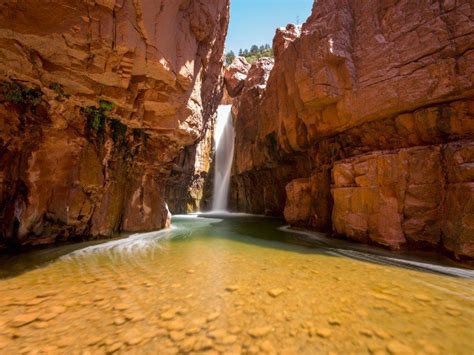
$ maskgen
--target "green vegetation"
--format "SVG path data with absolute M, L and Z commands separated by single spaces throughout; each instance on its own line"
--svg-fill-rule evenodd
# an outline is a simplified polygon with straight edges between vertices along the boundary
M 36 106 L 41 102 L 42 94 L 41 90 L 34 88 L 28 88 L 19 83 L 11 82 L 4 82 L 2 85 L 2 93 L 5 100 L 11 102 L 15 104 L 21 104 L 30 106 Z
M 112 111 L 114 107 L 115 107 L 113 103 L 105 100 L 100 100 L 99 103 L 100 109 L 104 111 L 104 112 L 108 112 Z
M 105 126 L 108 119 L 110 119 L 110 112 L 114 109 L 114 104 L 108 101 L 100 100 L 99 106 L 90 106 L 82 109 L 87 119 L 87 127 L 89 131 L 94 133 L 102 142 L 105 130 Z
M 126 135 L 127 131 L 127 126 L 118 119 L 110 115 L 115 106 L 114 103 L 104 100 L 100 100 L 98 106 L 90 106 L 82 109 L 82 111 L 85 115 L 87 120 L 87 130 L 90 136 L 97 138 L 100 143 L 104 141 L 107 125 L 111 131 L 108 131 L 117 147 L 124 147 L 127 143 L 127 139 Z
M 272 58 L 274 57 L 273 50 L 269 44 L 260 46 L 254 45 L 249 49 L 251 50 L 246 49 L 244 50 L 240 49 L 239 56 L 245 57 L 247 61 L 251 64 L 263 57 L 267 57 Z M 235 52 L 231 51 L 226 54 L 226 65 L 230 65 L 235 58 Z
M 114 142 L 117 143 L 124 143 L 126 142 L 126 138 L 127 126 L 123 124 L 120 120 L 112 118 L 111 120 L 110 118 L 110 125 L 112 132 L 112 137 Z
M 58 96 L 57 95 L 56 100 L 61 101 L 66 98 L 68 98 L 71 96 L 68 94 L 66 94 L 62 85 L 58 83 L 53 83 L 51 84 L 50 84 L 49 88 L 56 92 Z

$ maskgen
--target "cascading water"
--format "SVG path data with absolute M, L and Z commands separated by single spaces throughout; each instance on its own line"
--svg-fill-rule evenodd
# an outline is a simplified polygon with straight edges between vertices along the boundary
M 232 105 L 221 105 L 218 109 L 217 121 L 216 124 L 214 137 L 215 145 L 215 165 L 214 188 L 212 211 L 227 211 L 230 181 L 233 158 L 234 150 L 235 131 L 233 126 L 231 108 L 232 110 Z

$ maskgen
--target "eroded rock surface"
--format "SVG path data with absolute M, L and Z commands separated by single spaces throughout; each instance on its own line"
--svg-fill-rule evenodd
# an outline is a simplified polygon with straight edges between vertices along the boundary
M 225 83 L 228 94 L 233 98 L 241 94 L 243 88 L 245 84 L 246 79 L 251 66 L 244 57 L 236 57 L 232 63 L 226 68 L 224 76 Z
M 443 248 L 458 256 L 473 257 L 474 233 L 472 226 L 472 185 L 474 181 L 469 170 L 474 132 L 474 39 L 473 4 L 467 0 L 437 2 L 320 0 L 314 4 L 312 14 L 301 28 L 293 25 L 278 30 L 274 40 L 275 64 L 263 89 L 243 90 L 237 101 L 238 109 L 236 120 L 236 155 L 231 193 L 234 208 L 240 211 L 284 215 L 291 224 L 331 232 L 364 242 L 373 242 L 393 248 L 408 246 L 424 246 Z M 252 86 L 250 74 L 245 86 Z
M 169 214 L 164 195 L 165 184 L 182 149 L 198 144 L 204 138 L 222 94 L 222 56 L 228 21 L 228 0 L 154 1 L 78 1 L 64 0 L 38 3 L 34 1 L 21 0 L 0 4 L 0 77 L 3 84 L 0 94 L 0 244 L 32 244 L 47 243 L 79 236 L 109 236 L 118 231 L 138 231 L 159 229 L 169 224 Z

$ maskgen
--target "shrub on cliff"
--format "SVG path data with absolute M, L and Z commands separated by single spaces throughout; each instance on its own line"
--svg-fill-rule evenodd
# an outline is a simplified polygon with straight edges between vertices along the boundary
M 20 105 L 28 105 L 34 106 L 38 105 L 41 101 L 43 95 L 40 89 L 34 88 L 30 88 L 26 87 L 21 84 L 14 82 L 4 82 L 2 85 L 2 94 L 5 100 L 12 103 Z
M 65 98 L 69 98 L 71 96 L 68 94 L 66 94 L 62 85 L 58 83 L 54 83 L 50 84 L 49 88 L 56 92 L 57 95 L 56 100 L 61 101 Z
M 87 121 L 87 128 L 89 132 L 95 134 L 100 141 L 103 142 L 103 137 L 105 130 L 106 121 L 110 118 L 109 116 L 114 107 L 114 104 L 108 101 L 104 100 L 100 100 L 99 106 L 89 106 L 81 110 L 85 114 Z

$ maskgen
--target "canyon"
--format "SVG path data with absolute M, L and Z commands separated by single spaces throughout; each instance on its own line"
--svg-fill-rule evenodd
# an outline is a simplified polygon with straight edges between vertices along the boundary
M 193 199 L 181 185 L 204 179 L 210 167 L 194 165 L 196 151 L 207 153 L 205 148 L 222 94 L 222 75 L 224 43 L 229 19 L 229 0 L 138 1 L 118 0 L 59 1 L 39 2 L 29 0 L 0 3 L 0 246 L 30 246 L 87 238 L 110 237 L 120 232 L 131 232 L 160 229 L 169 226 L 171 220 L 166 200 L 181 197 L 184 201 Z M 191 177 L 172 174 L 184 170 L 186 163 L 192 167 Z
M 302 26 L 291 25 L 277 30 L 273 45 L 275 58 L 262 58 L 251 65 L 239 57 L 223 70 L 223 52 L 229 17 L 229 0 L 164 2 L 124 1 L 54 1 L 38 6 L 32 1 L 24 0 L 0 4 L 2 25 L 0 31 L 0 72 L 2 87 L 0 98 L 0 246 L 32 246 L 63 241 L 115 236 L 120 233 L 158 230 L 170 226 L 170 213 L 188 213 L 211 209 L 214 167 L 214 129 L 218 104 L 231 104 L 236 133 L 229 206 L 232 211 L 283 217 L 290 225 L 395 249 L 425 249 L 441 251 L 461 260 L 474 258 L 474 65 L 473 5 L 467 0 L 434 2 L 386 1 L 319 1 L 314 4 L 312 14 Z M 58 22 L 48 16 L 52 11 L 63 20 Z
M 304 1 L 282 1 L 266 1 L 212 0 L 9 0 L 0 3 L 0 354 L 345 354 L 474 354 L 474 53 L 474 4 L 468 0 L 315 0 L 310 17 L 302 24 L 277 28 L 272 47 L 252 45 L 249 57 L 229 57 L 235 23 L 254 36 L 283 13 L 288 20 Z
M 473 4 L 469 1 L 338 1 L 316 1 L 312 14 L 302 26 L 291 25 L 277 30 L 273 45 L 276 59 L 262 59 L 249 67 L 238 58 L 225 74 L 227 90 L 233 99 L 236 133 L 236 148 L 231 190 L 231 206 L 236 211 L 284 217 L 291 225 L 395 249 L 427 249 L 441 251 L 461 260 L 473 259 L 474 253 L 474 56 Z

